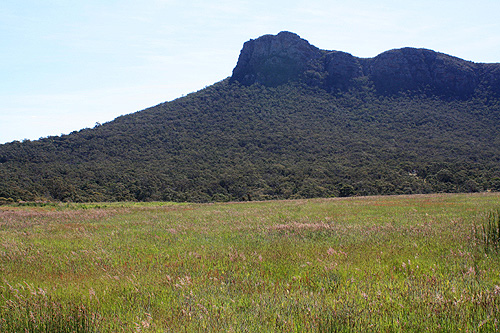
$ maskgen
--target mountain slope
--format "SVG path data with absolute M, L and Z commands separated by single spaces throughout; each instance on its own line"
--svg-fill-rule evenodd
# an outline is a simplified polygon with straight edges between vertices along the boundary
M 500 100 L 489 82 L 497 82 L 498 64 L 476 64 L 425 50 L 408 49 L 388 51 L 395 58 L 415 54 L 428 64 L 420 68 L 411 61 L 401 62 L 384 59 L 386 53 L 371 59 L 361 59 L 342 52 L 319 50 L 292 33 L 281 33 L 276 36 L 267 36 L 245 43 L 232 77 L 185 97 L 116 119 L 103 125 L 59 137 L 0 145 L 0 197 L 27 200 L 46 199 L 75 201 L 134 200 L 213 201 L 383 194 L 500 190 Z M 425 59 L 430 57 L 439 63 L 448 61 L 459 69 L 449 70 Z M 389 66 L 395 72 L 376 70 Z M 452 77 L 451 81 L 439 81 L 441 77 Z M 465 80 L 471 74 L 471 81 Z

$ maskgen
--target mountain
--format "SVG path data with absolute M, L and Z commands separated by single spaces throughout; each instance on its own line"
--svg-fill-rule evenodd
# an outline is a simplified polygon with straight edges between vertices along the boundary
M 231 77 L 187 96 L 118 118 L 113 121 L 66 135 L 0 145 L 0 201 L 25 200 L 95 201 L 150 200 L 195 201 L 257 200 L 339 196 L 414 193 L 500 191 L 500 64 L 479 64 L 429 50 L 408 48 L 388 51 L 370 59 L 358 58 L 344 52 L 320 50 L 289 31 L 275 35 L 266 35 L 245 43 Z

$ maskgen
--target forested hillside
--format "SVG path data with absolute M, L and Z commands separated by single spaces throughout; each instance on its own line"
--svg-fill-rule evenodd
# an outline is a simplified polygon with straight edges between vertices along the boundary
M 111 122 L 66 135 L 0 145 L 0 196 L 6 200 L 117 201 L 128 200 L 208 201 L 253 200 L 410 193 L 500 191 L 500 99 L 494 88 L 480 81 L 468 94 L 448 94 L 409 86 L 398 91 L 391 90 L 393 85 L 378 85 L 370 75 L 352 78 L 334 89 L 310 80 L 297 71 L 269 84 L 257 80 L 245 81 L 231 77 L 195 93 L 136 113 L 120 117 Z M 328 77 L 321 82 L 331 82 Z

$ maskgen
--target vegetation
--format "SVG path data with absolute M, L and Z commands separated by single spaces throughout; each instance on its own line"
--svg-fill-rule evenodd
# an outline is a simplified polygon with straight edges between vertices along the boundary
M 0 146 L 0 196 L 3 202 L 10 200 L 94 202 L 107 201 L 151 201 L 200 202 L 331 197 L 361 195 L 496 191 L 500 190 L 500 100 L 484 90 L 477 91 L 473 98 L 463 100 L 413 93 L 384 95 L 374 92 L 369 83 L 361 81 L 352 90 L 335 93 L 297 83 L 288 83 L 274 88 L 260 85 L 244 86 L 225 80 L 188 96 L 122 117 L 105 124 L 58 137 L 49 137 L 36 141 L 14 142 Z
M 490 212 L 487 219 L 483 223 L 480 227 L 479 231 L 481 236 L 477 238 L 482 240 L 486 252 L 495 251 L 500 250 L 500 209 L 498 210 Z
M 488 213 L 497 210 L 500 195 L 496 193 L 369 197 L 209 204 L 141 203 L 64 204 L 60 203 L 11 203 L 0 207 L 0 332 L 107 332 L 237 331 L 241 332 L 410 331 L 483 332 L 500 331 L 500 253 L 489 248 L 482 232 L 494 217 Z

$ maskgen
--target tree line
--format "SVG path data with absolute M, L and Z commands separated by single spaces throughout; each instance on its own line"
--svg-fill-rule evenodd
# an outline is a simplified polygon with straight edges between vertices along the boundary
M 289 83 L 274 88 L 260 85 L 244 86 L 224 80 L 195 93 L 131 114 L 119 117 L 111 122 L 65 135 L 0 145 L 0 197 L 2 201 L 37 200 L 76 201 L 192 201 L 196 202 L 279 199 L 364 195 L 492 191 L 500 191 L 500 100 L 480 91 L 472 99 L 460 100 L 408 92 L 394 95 L 380 95 L 365 85 L 338 94 L 296 83 Z

